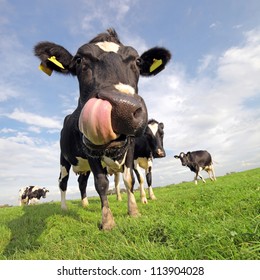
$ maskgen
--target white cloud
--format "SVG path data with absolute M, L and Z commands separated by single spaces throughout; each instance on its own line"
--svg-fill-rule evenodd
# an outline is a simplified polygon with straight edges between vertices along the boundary
M 29 112 L 26 112 L 20 109 L 16 108 L 12 113 L 6 115 L 8 118 L 31 125 L 35 126 L 33 127 L 38 127 L 54 129 L 61 129 L 62 125 L 61 121 L 54 118 L 47 117 L 43 117 L 39 115 L 34 114 Z
M 3 102 L 9 100 L 7 99 L 18 97 L 19 95 L 17 91 L 18 90 L 15 90 L 13 86 L 6 82 L 4 82 L 0 80 L 0 93 L 1 91 L 0 98 L 0 102 Z

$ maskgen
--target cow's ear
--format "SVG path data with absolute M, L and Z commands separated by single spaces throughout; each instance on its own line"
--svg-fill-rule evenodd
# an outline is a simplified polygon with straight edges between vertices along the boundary
M 51 75 L 53 70 L 54 71 L 59 72 L 65 74 L 71 74 L 75 75 L 74 71 L 71 68 L 71 63 L 73 56 L 63 47 L 54 43 L 50 42 L 39 42 L 34 48 L 34 54 L 40 59 L 41 63 L 39 67 L 39 69 L 45 72 L 46 74 Z
M 167 49 L 163 48 L 156 47 L 150 49 L 142 54 L 139 60 L 138 67 L 139 65 L 140 70 L 140 74 L 143 76 L 153 76 L 157 74 L 163 70 L 171 58 L 171 54 Z
M 160 122 L 162 123 L 159 123 L 160 128 L 163 129 L 164 129 L 164 123 Z
M 174 159 L 175 158 L 179 159 L 180 157 L 178 155 L 174 155 Z

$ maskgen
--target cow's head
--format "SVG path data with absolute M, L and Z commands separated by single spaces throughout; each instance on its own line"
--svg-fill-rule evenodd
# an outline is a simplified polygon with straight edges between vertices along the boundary
M 152 152 L 153 158 L 161 158 L 166 156 L 166 154 L 163 145 L 164 129 L 164 125 L 162 122 L 160 123 L 153 119 L 152 119 L 148 121 L 148 125 L 145 132 L 146 136 L 148 139 L 148 141 L 150 148 Z
M 175 158 L 180 159 L 183 166 L 187 166 L 189 163 L 189 157 L 190 153 L 189 151 L 186 155 L 184 152 L 181 152 L 179 156 L 177 155 L 174 156 Z
M 147 111 L 146 106 L 143 100 L 138 94 L 138 85 L 139 76 L 153 76 L 159 73 L 170 59 L 171 55 L 169 51 L 163 48 L 151 48 L 140 56 L 135 49 L 129 46 L 124 46 L 120 41 L 114 29 L 108 29 L 106 33 L 100 34 L 93 39 L 88 43 L 80 47 L 74 56 L 69 53 L 65 48 L 56 44 L 48 42 L 41 42 L 35 46 L 35 55 L 39 57 L 41 61 L 40 69 L 50 75 L 53 70 L 65 74 L 71 74 L 77 77 L 79 82 L 80 94 L 77 111 L 78 123 L 78 127 L 83 135 L 83 140 L 88 150 L 93 152 L 92 156 L 99 155 L 99 151 L 110 150 L 126 145 L 127 139 L 132 136 L 138 136 L 142 134 L 147 124 Z
M 47 191 L 48 192 L 50 191 L 44 187 L 42 189 L 42 197 L 45 198 L 46 198 Z

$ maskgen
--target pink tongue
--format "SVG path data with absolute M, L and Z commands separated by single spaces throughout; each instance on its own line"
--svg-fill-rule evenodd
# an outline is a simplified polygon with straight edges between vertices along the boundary
M 111 116 L 112 106 L 109 102 L 104 100 L 95 98 L 91 98 L 84 106 L 81 112 L 79 119 L 79 129 L 89 141 L 96 145 L 104 145 L 117 138 L 119 135 L 115 134 L 112 128 L 111 120 Z

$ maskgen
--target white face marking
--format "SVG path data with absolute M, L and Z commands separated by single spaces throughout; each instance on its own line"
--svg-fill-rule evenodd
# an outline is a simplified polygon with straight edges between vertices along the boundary
M 180 158 L 183 158 L 184 157 L 184 153 L 180 153 Z
M 78 162 L 77 166 L 73 166 L 73 171 L 77 174 L 83 174 L 89 171 L 91 171 L 88 160 L 84 159 L 80 157 L 76 157 L 78 161 Z
M 118 44 L 111 42 L 103 41 L 105 42 L 100 42 L 95 44 L 104 51 L 107 52 L 112 52 L 117 53 L 120 47 Z
M 148 125 L 152 132 L 155 137 L 157 130 L 158 132 L 158 123 L 153 123 L 155 124 L 150 124 Z
M 120 83 L 116 85 L 113 86 L 119 91 L 119 92 L 133 95 L 135 94 L 135 90 L 132 86 L 125 84 Z

